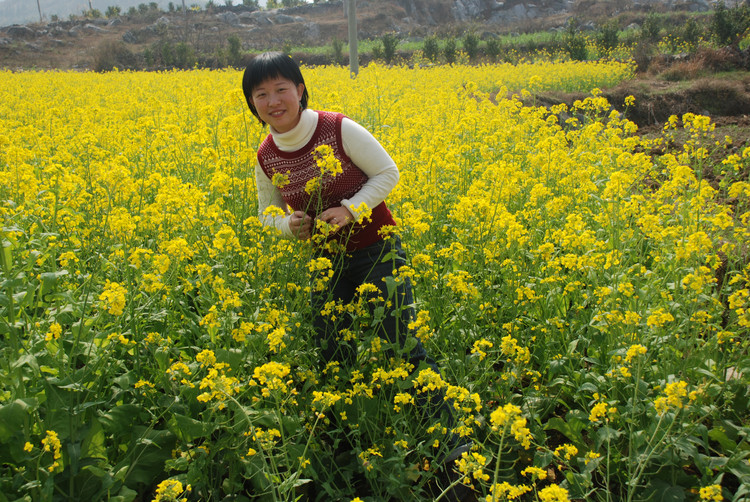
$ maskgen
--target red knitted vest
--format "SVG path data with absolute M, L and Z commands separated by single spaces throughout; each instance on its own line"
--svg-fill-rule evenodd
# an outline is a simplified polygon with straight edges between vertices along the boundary
M 341 133 L 341 125 L 344 115 L 338 113 L 318 111 L 318 121 L 316 129 L 310 141 L 298 151 L 286 152 L 279 149 L 270 135 L 263 141 L 258 150 L 257 157 L 260 167 L 271 180 L 275 174 L 285 175 L 288 180 L 287 184 L 279 188 L 282 197 L 289 207 L 296 211 L 303 211 L 314 217 L 329 208 L 341 205 L 341 200 L 352 198 L 362 187 L 368 178 L 364 172 L 354 164 L 344 151 Z M 347 251 L 363 248 L 381 239 L 378 230 L 385 225 L 396 225 L 386 203 L 382 202 L 372 210 L 371 221 L 353 225 L 352 229 L 345 228 L 335 234 L 335 238 L 345 246 Z M 337 159 L 341 162 L 342 172 L 336 176 L 324 175 L 322 178 L 313 153 L 320 145 L 329 145 Z M 305 191 L 307 181 L 320 177 L 322 186 L 311 195 Z

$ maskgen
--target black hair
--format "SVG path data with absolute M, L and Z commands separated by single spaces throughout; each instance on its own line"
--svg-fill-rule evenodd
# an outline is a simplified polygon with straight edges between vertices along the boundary
M 243 90 L 246 100 L 251 112 L 261 123 L 265 125 L 251 101 L 252 91 L 263 82 L 272 78 L 284 78 L 293 82 L 295 86 L 303 84 L 304 88 L 300 103 L 301 110 L 306 110 L 309 96 L 302 74 L 298 65 L 291 57 L 280 52 L 266 52 L 254 57 L 247 66 L 244 72 L 242 84 Z

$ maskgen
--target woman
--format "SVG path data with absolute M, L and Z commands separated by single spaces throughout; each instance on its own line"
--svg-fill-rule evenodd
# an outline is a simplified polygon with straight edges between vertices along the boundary
M 256 171 L 259 216 L 264 224 L 275 227 L 288 238 L 311 239 L 321 255 L 331 259 L 333 274 L 323 288 L 311 287 L 316 340 L 322 352 L 323 362 L 338 361 L 350 370 L 356 367 L 356 341 L 339 336 L 350 328 L 350 320 L 335 321 L 321 313 L 332 300 L 343 306 L 355 300 L 368 284 L 375 286 L 386 310 L 374 328 L 379 336 L 389 341 L 396 351 L 417 369 L 426 364 L 437 372 L 437 365 L 427 354 L 421 342 L 407 328 L 413 317 L 411 284 L 408 280 L 393 281 L 393 270 L 407 264 L 398 237 L 388 237 L 396 224 L 384 201 L 399 180 L 398 168 L 377 140 L 364 128 L 342 114 L 308 109 L 308 91 L 298 65 L 289 57 L 281 53 L 265 53 L 253 58 L 243 74 L 243 91 L 250 110 L 261 123 L 270 127 L 270 133 L 258 149 Z M 453 424 L 450 402 L 440 393 L 431 397 L 426 415 L 441 419 L 443 424 Z M 336 168 L 324 173 L 330 163 L 322 152 L 330 152 L 336 159 Z M 447 458 L 453 460 L 468 449 L 468 445 L 460 445 Z M 284 208 L 283 215 L 269 208 Z M 395 291 L 389 296 L 388 281 Z
M 325 303 L 332 300 L 345 304 L 352 302 L 362 284 L 374 284 L 384 299 L 389 298 L 385 278 L 391 277 L 393 271 L 406 263 L 399 238 L 384 238 L 395 222 L 384 201 L 399 179 L 398 168 L 377 140 L 364 128 L 341 114 L 307 109 L 308 92 L 298 65 L 289 57 L 280 53 L 264 53 L 254 58 L 246 68 L 243 79 L 243 91 L 251 111 L 264 124 L 270 126 L 270 134 L 258 149 L 256 169 L 259 214 L 264 224 L 274 226 L 286 236 L 305 240 L 311 238 L 323 221 L 333 238 L 318 241 L 323 253 L 332 260 L 334 274 L 324 291 L 313 291 L 313 305 L 317 337 L 325 361 L 337 360 L 352 365 L 356 356 L 355 344 L 337 341 L 337 334 L 346 326 L 336 325 L 319 313 Z M 403 347 L 409 334 L 408 325 L 413 315 L 411 286 L 408 280 L 400 282 L 390 309 L 400 310 L 396 316 L 385 314 L 380 328 L 384 338 Z M 321 177 L 315 151 L 326 144 L 341 165 L 339 174 L 322 178 L 319 191 L 309 193 L 308 181 Z M 422 361 L 437 370 L 434 361 L 428 356 L 418 339 L 408 357 L 416 369 Z M 267 213 L 271 206 L 293 209 L 282 216 Z M 331 240 L 338 242 L 340 252 L 332 252 Z M 366 220 L 359 217 L 364 210 L 370 214 Z M 382 260 L 390 254 L 395 260 Z

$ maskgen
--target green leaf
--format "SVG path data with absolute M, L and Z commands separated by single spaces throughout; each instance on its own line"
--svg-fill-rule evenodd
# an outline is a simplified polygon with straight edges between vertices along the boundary
M 56 285 L 61 278 L 66 276 L 69 274 L 67 270 L 64 269 L 53 272 L 47 272 L 40 274 L 41 286 L 39 294 L 39 300 L 41 301 L 45 295 L 53 291 Z
M 709 430 L 708 435 L 710 439 L 717 442 L 721 445 L 724 450 L 729 451 L 733 451 L 737 448 L 737 444 L 729 438 L 723 428 L 717 428 L 715 427 Z
M 685 492 L 683 488 L 671 485 L 665 482 L 659 480 L 655 480 L 646 487 L 641 497 L 637 497 L 642 500 L 665 502 L 685 502 Z
M 107 412 L 100 415 L 98 419 L 106 431 L 111 434 L 117 434 L 125 432 L 129 432 L 134 422 L 138 417 L 142 409 L 140 406 L 132 404 L 124 404 L 111 409 Z
M 22 433 L 24 421 L 27 415 L 27 404 L 19 400 L 14 401 L 14 402 L 0 406 L 0 442 L 6 443 L 13 438 Z
M 607 426 L 605 426 L 597 431 L 597 447 L 607 442 L 610 442 L 622 436 L 623 431 L 617 430 Z
M 585 442 L 582 435 L 582 431 L 586 428 L 585 422 L 575 417 L 569 417 L 568 422 L 558 417 L 554 417 L 549 420 L 545 426 L 545 430 L 556 430 L 561 433 L 571 441 L 576 446 L 580 449 L 586 450 Z
M 209 436 L 215 428 L 209 423 L 205 422 L 180 414 L 174 414 L 168 422 L 169 430 L 182 441 L 187 442 L 192 442 L 197 438 Z
M 104 431 L 99 421 L 92 421 L 87 434 L 83 441 L 81 449 L 81 456 L 84 458 L 97 458 L 107 460 L 107 450 L 105 444 L 105 436 Z

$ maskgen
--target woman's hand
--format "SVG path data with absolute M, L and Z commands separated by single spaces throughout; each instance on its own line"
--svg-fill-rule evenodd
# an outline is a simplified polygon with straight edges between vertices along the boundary
M 355 218 L 347 208 L 343 206 L 339 206 L 330 208 L 322 212 L 317 218 L 334 227 L 334 232 L 354 221 Z
M 302 211 L 294 211 L 291 216 L 289 225 L 292 232 L 298 238 L 302 240 L 306 240 L 310 238 L 312 226 L 312 218 Z

